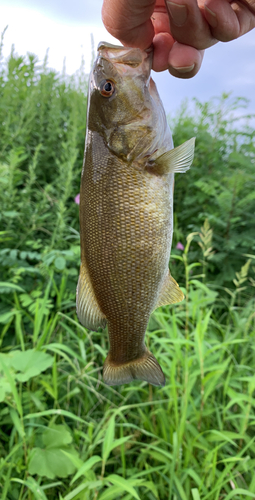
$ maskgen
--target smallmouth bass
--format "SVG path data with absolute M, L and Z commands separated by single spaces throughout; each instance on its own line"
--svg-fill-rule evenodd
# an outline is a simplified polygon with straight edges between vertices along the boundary
M 144 339 L 151 312 L 160 306 L 182 301 L 184 297 L 178 285 L 168 272 L 173 229 L 173 185 L 175 172 L 186 172 L 190 167 L 194 154 L 194 138 L 174 149 L 171 135 L 164 110 L 155 85 L 150 75 L 152 60 L 152 49 L 144 50 L 116 46 L 103 42 L 98 45 L 98 55 L 90 75 L 84 161 L 82 171 L 80 197 L 81 264 L 77 290 L 77 314 L 81 323 L 90 330 L 95 330 L 108 324 L 108 332 L 110 347 L 103 369 L 103 381 L 109 385 L 118 385 L 130 382 L 135 379 L 143 380 L 157 386 L 165 385 L 165 378 L 161 368 L 154 356 L 145 346 Z

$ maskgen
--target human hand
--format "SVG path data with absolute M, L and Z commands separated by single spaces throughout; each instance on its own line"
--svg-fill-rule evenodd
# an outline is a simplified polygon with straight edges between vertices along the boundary
M 153 69 L 159 71 L 169 70 L 172 75 L 182 78 L 191 78 L 199 71 L 202 62 L 204 50 L 220 41 L 226 42 L 238 38 L 255 27 L 255 0 L 241 0 L 237 1 L 225 0 L 110 0 L 104 0 L 102 11 L 102 18 L 106 29 L 124 45 L 146 49 L 153 43 L 154 48 Z

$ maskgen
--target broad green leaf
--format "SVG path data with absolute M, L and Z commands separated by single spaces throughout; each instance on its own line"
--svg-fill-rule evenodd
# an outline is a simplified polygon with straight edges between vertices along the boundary
M 2 371 L 4 370 L 4 366 L 6 366 L 10 367 L 11 365 L 12 355 L 13 355 L 15 351 L 14 351 L 9 354 L 4 354 L 0 352 L 0 370 Z
M 71 484 L 73 483 L 82 475 L 88 470 L 89 470 L 97 463 L 102 460 L 100 456 L 95 455 L 95 456 L 90 457 L 81 467 L 77 472 L 73 478 L 71 482 Z
M 52 366 L 54 359 L 52 356 L 41 351 L 36 351 L 32 349 L 27 349 L 29 350 L 23 352 L 19 351 L 15 351 L 12 356 L 11 364 L 13 368 L 21 373 L 16 374 L 15 378 L 22 382 L 26 382 L 31 378 L 41 373 L 51 366 Z
M 133 486 L 132 486 L 130 481 L 120 476 L 115 474 L 112 474 L 105 478 L 106 481 L 110 481 L 114 485 L 119 487 L 122 488 L 122 491 L 125 491 L 131 494 L 132 496 L 138 500 L 140 500 L 140 498 L 137 493 Z
M 66 266 L 66 261 L 64 257 L 58 256 L 60 257 L 58 257 L 54 260 L 54 264 L 56 268 L 56 269 L 61 270 L 63 270 Z
M 70 432 L 65 425 L 59 425 L 55 424 L 47 428 L 43 433 L 42 438 L 43 442 L 48 449 L 53 448 L 58 448 L 62 446 L 64 446 L 72 442 L 72 436 Z
M 73 473 L 77 468 L 77 464 L 80 465 L 80 461 L 78 455 L 73 446 L 69 446 L 72 441 L 72 436 L 67 426 L 60 424 L 54 424 L 45 430 L 42 435 L 42 440 L 45 446 L 43 449 L 38 447 L 33 449 L 29 464 L 29 472 L 32 474 L 37 474 L 52 479 L 57 476 L 60 477 L 65 477 Z
M 112 449 L 113 439 L 114 441 L 115 423 L 115 415 L 113 415 L 108 422 L 108 426 L 105 435 L 102 448 L 102 457 L 104 462 L 106 462 L 109 455 Z
M 50 479 L 54 479 L 56 477 L 66 477 L 71 474 L 75 472 L 76 468 L 72 461 L 66 456 L 64 452 L 64 448 L 53 448 L 49 449 L 33 448 L 31 456 L 29 463 L 28 470 L 30 474 L 37 474 L 40 476 L 45 476 Z M 75 448 L 69 446 L 65 448 L 68 453 L 71 453 L 77 456 L 77 454 L 74 449 Z
M 69 453 L 68 448 L 64 447 L 62 447 L 63 452 L 68 458 L 68 459 L 72 461 L 73 465 L 74 465 L 76 470 L 81 468 L 79 467 L 81 467 L 83 463 L 82 461 L 77 454 Z M 71 448 L 72 450 L 72 447 Z

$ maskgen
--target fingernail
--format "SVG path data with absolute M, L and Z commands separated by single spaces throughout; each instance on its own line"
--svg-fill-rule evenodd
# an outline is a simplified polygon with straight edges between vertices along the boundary
M 176 26 L 180 27 L 185 24 L 186 20 L 187 20 L 188 14 L 187 7 L 184 5 L 180 5 L 170 1 L 167 1 L 167 4 L 170 15 L 173 22 Z
M 181 73 L 186 73 L 190 72 L 194 69 L 195 65 L 194 63 L 193 65 L 185 67 L 176 67 L 172 66 L 172 68 Z
M 205 5 L 204 4 L 204 8 L 206 12 L 206 19 L 209 24 L 214 28 L 218 27 L 217 26 L 217 18 L 215 13 Z

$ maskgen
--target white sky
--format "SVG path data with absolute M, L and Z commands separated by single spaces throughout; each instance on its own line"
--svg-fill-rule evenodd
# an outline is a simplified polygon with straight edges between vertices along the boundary
M 18 54 L 23 55 L 27 52 L 31 52 L 37 55 L 41 61 L 49 47 L 49 66 L 59 71 L 62 70 L 64 58 L 66 59 L 66 72 L 71 75 L 79 68 L 83 54 L 86 64 L 86 70 L 89 71 L 91 62 L 91 32 L 94 37 L 96 47 L 100 40 L 116 42 L 107 32 L 104 28 L 101 19 L 101 12 L 102 0 L 0 0 L 0 33 L 8 25 L 7 31 L 4 38 L 4 56 L 8 57 L 13 43 Z M 253 31 L 235 41 L 225 44 L 221 43 L 207 50 L 202 68 L 197 76 L 189 80 L 176 79 L 165 72 L 153 75 L 167 113 L 174 111 L 179 107 L 184 98 L 197 97 L 201 102 L 224 92 L 234 91 L 232 95 L 246 97 L 252 100 L 247 111 L 255 113 L 255 29 Z

